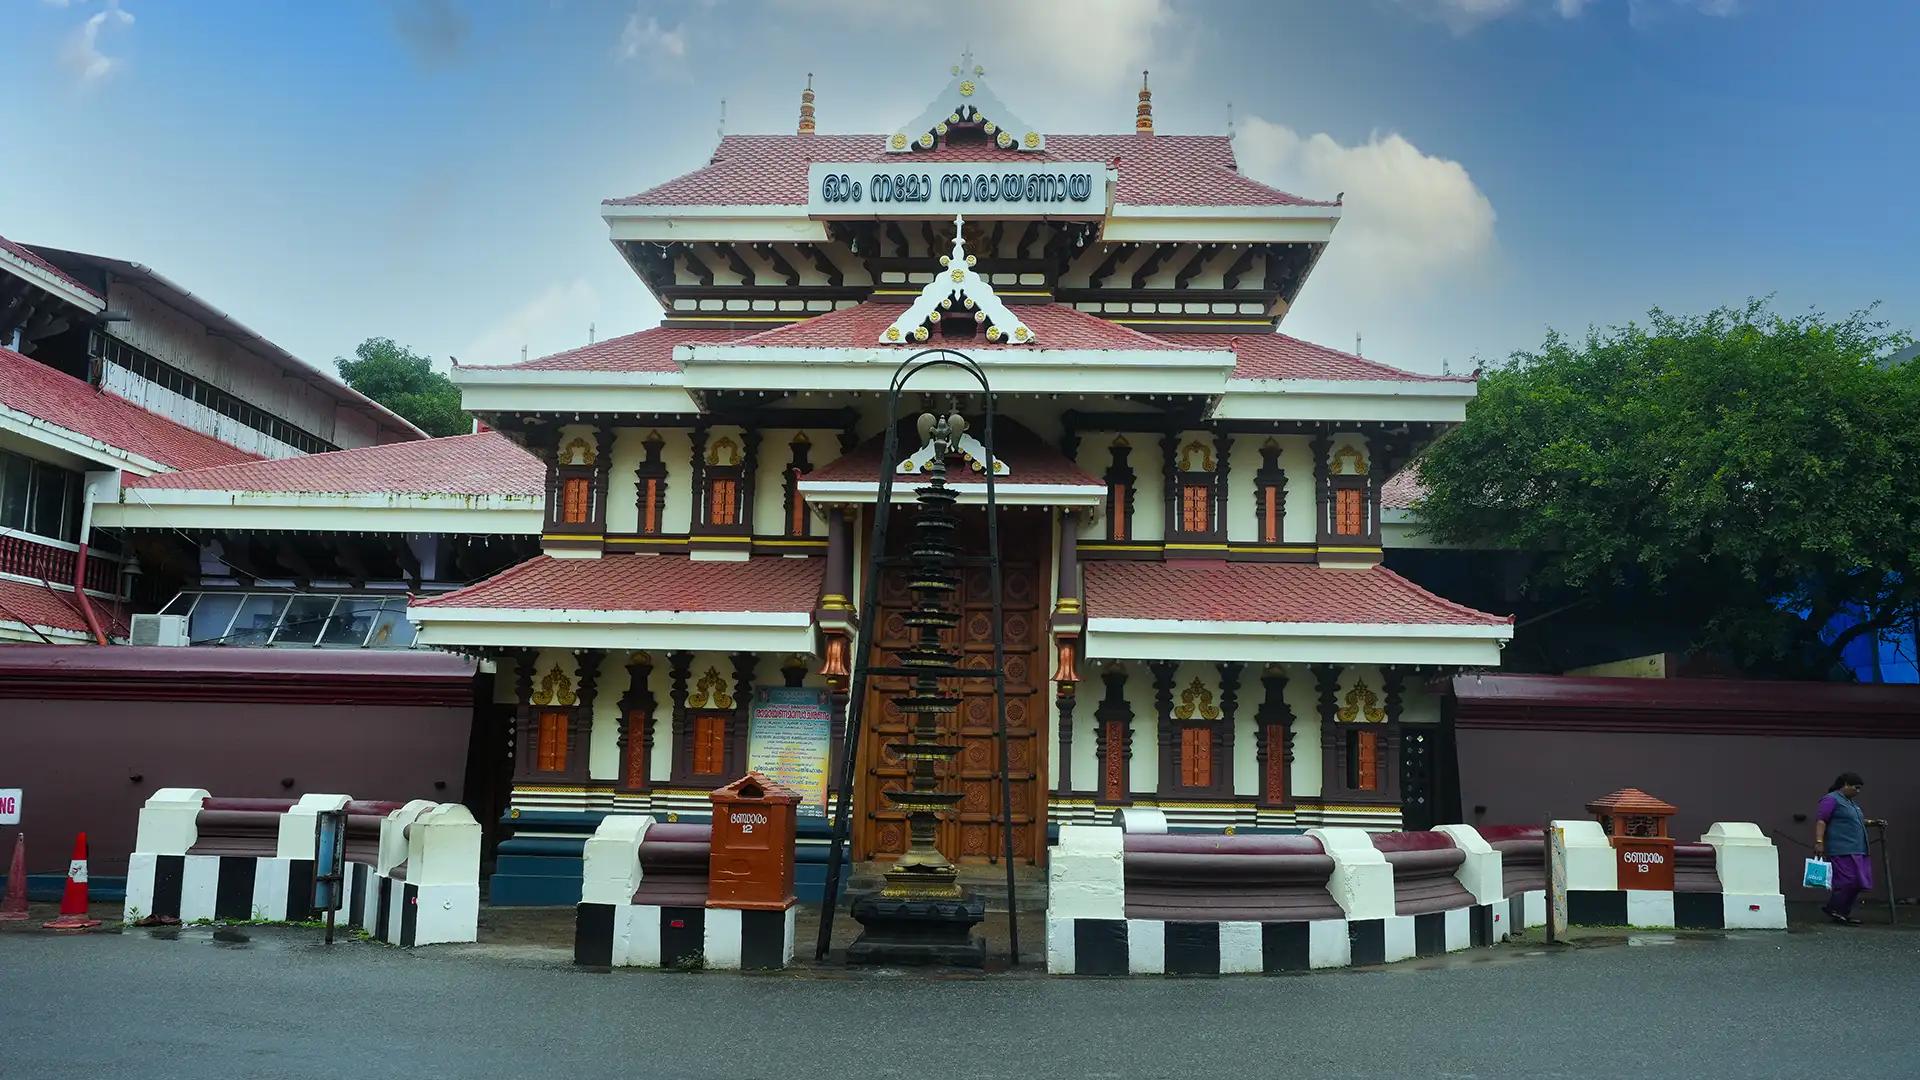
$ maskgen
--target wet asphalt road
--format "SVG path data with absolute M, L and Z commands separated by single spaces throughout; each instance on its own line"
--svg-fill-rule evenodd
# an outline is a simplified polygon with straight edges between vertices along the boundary
M 405 952 L 357 942 L 321 951 L 309 931 L 243 929 L 218 943 L 208 929 L 186 929 L 169 941 L 144 931 L 71 938 L 22 933 L 0 934 L 0 1076 L 12 1078 L 527 1077 L 781 1077 L 1002 1077 L 1481 1076 L 1920 1077 L 1920 932 L 1824 929 L 1758 934 L 1551 951 L 1506 947 L 1380 969 L 1270 978 L 1075 980 L 1014 976 L 965 977 L 682 974 L 575 972 L 541 949 L 514 956 Z M 895 1034 L 911 1018 L 924 1029 L 907 1052 Z

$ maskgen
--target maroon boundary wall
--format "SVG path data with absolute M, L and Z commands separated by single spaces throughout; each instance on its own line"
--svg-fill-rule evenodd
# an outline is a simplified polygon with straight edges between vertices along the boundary
M 1453 677 L 1446 706 L 1455 730 L 1462 820 L 1474 825 L 1585 817 L 1584 803 L 1619 787 L 1637 787 L 1677 806 L 1673 835 L 1687 839 L 1700 836 L 1714 820 L 1758 822 L 1780 850 L 1782 890 L 1793 901 L 1825 895 L 1799 886 L 1804 859 L 1811 854 L 1814 810 L 1836 774 L 1857 771 L 1868 782 L 1860 801 L 1870 817 L 1886 819 L 1897 893 L 1904 898 L 1920 894 L 1920 687 L 1700 679 L 1638 679 L 1472 674 Z M 1869 898 L 1884 902 L 1886 882 L 1878 880 Z M 1883 863 L 1876 843 L 1873 853 L 1877 875 Z
M 139 810 L 152 791 L 164 787 L 202 788 L 224 797 L 287 799 L 310 793 L 345 793 L 357 799 L 460 801 L 474 712 L 474 660 L 438 652 L 245 648 L 15 645 L 0 647 L 0 787 L 22 787 L 29 874 L 64 872 L 76 832 L 88 832 L 93 875 L 123 875 L 135 835 Z

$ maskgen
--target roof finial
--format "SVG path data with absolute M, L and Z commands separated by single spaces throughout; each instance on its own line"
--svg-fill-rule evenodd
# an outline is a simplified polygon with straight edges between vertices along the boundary
M 813 73 L 808 73 L 806 86 L 801 95 L 801 105 L 797 133 L 803 135 L 814 135 L 816 131 L 814 99 L 815 95 L 812 85 Z
M 726 132 L 726 98 L 721 98 L 720 103 L 719 116 L 717 128 L 717 133 L 720 138 L 724 139 Z
M 1236 134 L 1233 111 L 1233 105 L 1230 100 L 1226 106 L 1227 117 L 1226 134 L 1230 141 L 1234 139 Z
M 1153 134 L 1154 128 L 1152 116 L 1151 91 L 1148 85 L 1148 71 L 1142 70 L 1143 80 L 1139 94 L 1136 115 L 1136 134 Z
M 984 69 L 976 64 L 969 42 L 963 49 L 960 63 L 952 68 L 952 74 L 959 76 L 975 77 L 984 75 Z

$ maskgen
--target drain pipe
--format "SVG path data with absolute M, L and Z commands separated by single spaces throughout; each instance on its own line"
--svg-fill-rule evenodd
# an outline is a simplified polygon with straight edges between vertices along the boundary
M 100 618 L 85 587 L 92 513 L 96 495 L 96 486 L 114 488 L 113 495 L 117 497 L 119 471 L 88 472 L 82 487 L 83 503 L 73 585 L 78 608 L 97 644 L 105 646 L 110 643 Z

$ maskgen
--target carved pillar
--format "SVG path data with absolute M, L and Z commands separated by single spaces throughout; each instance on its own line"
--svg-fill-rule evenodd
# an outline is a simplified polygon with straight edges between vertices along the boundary
M 1079 513 L 1075 511 L 1065 511 L 1060 519 L 1058 550 L 1058 578 L 1056 611 L 1065 614 L 1079 614 L 1081 610 L 1081 584 L 1077 557 Z
M 741 434 L 742 444 L 739 522 L 742 532 L 751 536 L 755 524 L 753 519 L 759 444 L 761 440 L 761 432 L 756 428 L 743 425 Z
M 829 681 L 830 736 L 830 754 L 828 783 L 830 794 L 835 799 L 848 796 L 839 790 L 845 762 L 846 723 L 850 692 L 847 678 L 836 678 Z
M 1162 480 L 1164 492 L 1164 522 L 1162 535 L 1164 540 L 1172 540 L 1181 534 L 1179 468 L 1178 461 L 1179 433 L 1170 431 L 1161 436 L 1160 444 L 1162 456 Z
M 1095 711 L 1096 756 L 1099 770 L 1099 783 L 1096 802 L 1107 805 L 1120 805 L 1131 801 L 1129 771 L 1132 737 L 1132 711 L 1124 696 L 1128 673 L 1124 666 L 1114 665 L 1103 672 L 1101 677 L 1105 685 L 1105 696 Z
M 731 653 L 733 676 L 735 714 L 734 721 L 729 725 L 727 759 L 731 779 L 745 774 L 746 769 L 749 720 L 751 712 L 758 653 Z
M 650 688 L 652 659 L 646 652 L 637 652 L 630 655 L 627 665 L 630 686 L 620 702 L 619 745 L 619 770 L 616 782 L 620 790 L 639 793 L 650 790 L 650 766 L 654 741 L 656 699 Z
M 708 510 L 705 478 L 706 474 L 706 459 L 710 430 L 708 423 L 703 418 L 692 427 L 690 437 L 690 495 L 692 502 L 691 532 L 700 533 L 700 526 L 708 523 Z
M 1216 465 L 1213 502 L 1213 528 L 1219 540 L 1224 542 L 1228 534 L 1230 456 L 1231 438 L 1225 433 L 1217 430 L 1211 435 Z
M 827 553 L 821 605 L 824 610 L 851 610 L 852 552 L 850 511 L 840 507 L 833 507 L 827 511 Z
M 1179 734 L 1173 722 L 1173 689 L 1178 666 L 1174 661 L 1159 660 L 1147 663 L 1153 684 L 1156 727 L 1159 751 L 1158 759 L 1159 771 L 1157 790 L 1160 795 L 1170 795 L 1178 790 L 1178 758 Z
M 1332 535 L 1330 516 L 1330 487 L 1331 473 L 1328 459 L 1332 448 L 1331 434 L 1323 428 L 1315 434 L 1309 444 L 1313 464 L 1316 544 L 1327 544 Z
M 676 651 L 668 654 L 670 683 L 671 721 L 671 775 L 679 775 L 692 760 L 691 729 L 687 708 L 690 675 L 693 653 L 684 651 Z
M 1058 737 L 1058 776 L 1056 790 L 1057 795 L 1064 798 L 1073 793 L 1072 772 L 1073 714 L 1075 702 L 1075 696 L 1072 685 L 1062 687 L 1057 699 L 1059 728 Z
M 1220 794 L 1231 797 L 1235 790 L 1234 776 L 1235 766 L 1236 714 L 1240 681 L 1244 666 L 1241 662 L 1221 662 L 1216 665 L 1220 679 L 1220 701 L 1221 719 L 1215 728 L 1212 760 L 1215 768 L 1215 785 Z
M 532 733 L 534 718 L 532 697 L 538 654 L 532 650 L 520 650 L 515 655 L 514 693 L 515 697 L 514 756 L 516 778 L 532 772 L 536 741 Z
M 1324 803 L 1347 791 L 1345 749 L 1337 723 L 1337 703 L 1340 669 L 1332 665 L 1314 665 L 1311 670 L 1315 680 L 1316 705 L 1319 718 L 1322 759 L 1322 776 L 1320 797 Z
M 576 702 L 569 723 L 569 734 L 567 748 L 566 771 L 569 778 L 584 781 L 590 778 L 590 763 L 591 731 L 601 663 L 605 653 L 600 650 L 579 650 L 574 653 L 577 672 Z
M 1259 799 L 1262 806 L 1277 807 L 1292 805 L 1291 773 L 1294 714 L 1284 698 L 1288 677 L 1280 665 L 1271 665 L 1261 675 L 1265 698 L 1256 714 L 1255 728 L 1257 761 L 1260 779 Z
M 1382 777 L 1381 794 L 1398 803 L 1402 795 L 1402 772 L 1400 766 L 1400 743 L 1404 735 L 1401 721 L 1404 705 L 1405 669 L 1395 666 L 1382 667 L 1383 689 L 1383 702 L 1386 720 L 1379 733 L 1381 745 L 1379 751 Z

